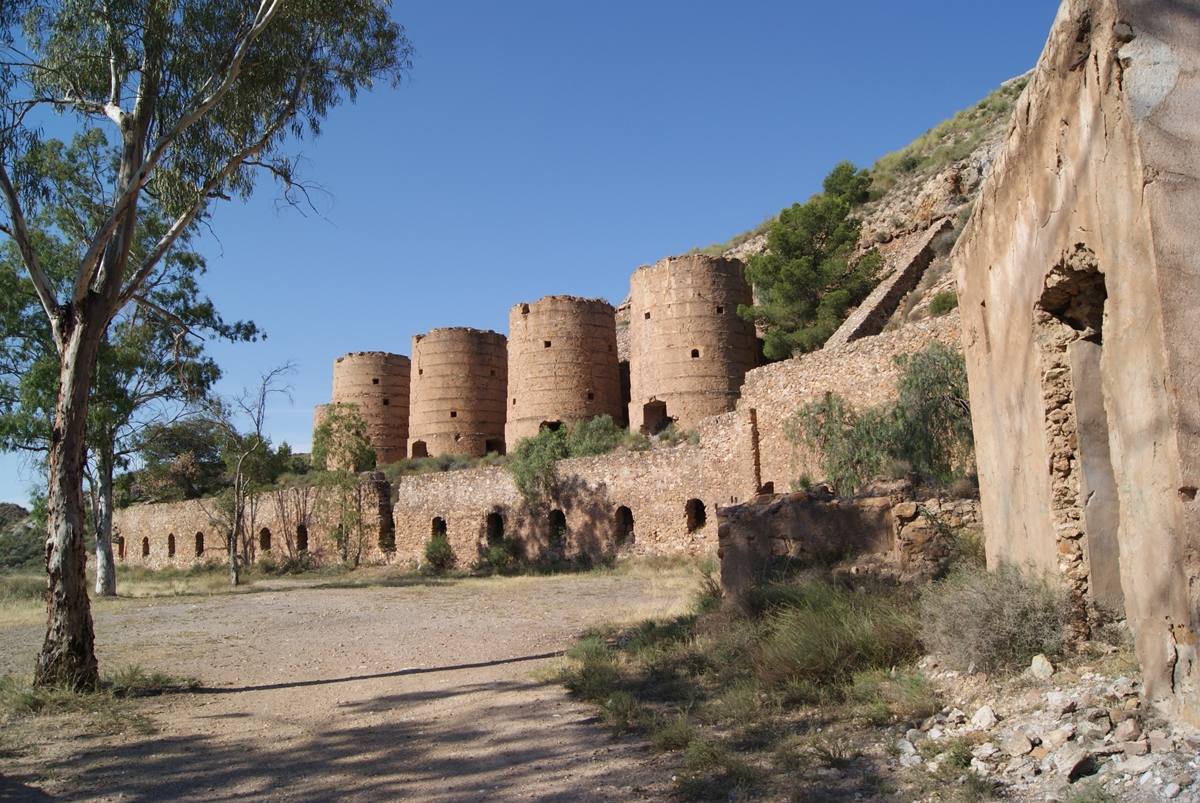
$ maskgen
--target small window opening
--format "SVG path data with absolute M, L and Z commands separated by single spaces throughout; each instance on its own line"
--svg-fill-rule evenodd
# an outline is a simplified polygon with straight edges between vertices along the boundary
M 296 540 L 297 550 L 300 552 L 306 552 L 308 549 L 308 531 L 305 524 L 298 524 L 296 530 Z
M 644 314 L 644 319 L 649 320 L 651 317 L 651 313 L 647 310 Z
M 503 517 L 499 512 L 493 511 L 486 516 L 486 531 L 487 543 L 490 545 L 496 545 L 503 541 L 505 533 L 504 521 Z
M 775 494 L 775 486 L 773 481 L 770 481 L 763 484 L 760 490 L 760 494 Z
M 618 546 L 624 546 L 634 537 L 634 517 L 630 508 L 626 506 L 621 506 L 617 508 L 615 517 L 616 531 L 616 542 Z
M 204 533 L 199 531 L 195 533 L 194 540 L 194 550 L 196 558 L 204 555 Z
M 589 401 L 594 400 L 595 396 L 594 392 L 589 391 L 587 394 L 587 398 Z
M 260 530 L 259 537 L 259 546 L 260 550 L 267 551 L 271 550 L 271 531 L 265 527 Z
M 168 535 L 167 544 L 167 548 L 168 558 L 172 558 L 175 556 L 176 548 L 176 543 L 174 534 L 172 533 Z
M 457 411 L 450 411 L 450 418 L 456 418 L 457 416 Z
M 142 557 L 148 557 L 150 553 L 150 543 L 148 537 L 143 537 L 142 542 L 142 549 L 141 551 Z
M 423 375 L 423 368 L 419 368 L 418 371 L 418 375 Z
M 549 545 L 552 551 L 560 554 L 564 552 L 567 544 L 568 530 L 566 518 L 563 511 L 555 509 L 550 511 L 548 521 L 550 530 L 549 541 Z
M 514 397 L 512 400 L 512 404 L 514 407 L 517 403 L 517 399 Z
M 559 431 L 562 427 L 562 421 L 542 421 L 538 429 L 541 430 Z
M 428 457 L 428 450 L 426 442 L 418 440 L 413 442 L 411 451 L 412 451 L 412 458 L 421 458 Z
M 384 398 L 382 401 L 383 406 L 389 406 L 390 402 L 389 398 Z
M 704 527 L 706 522 L 706 512 L 705 507 L 702 501 L 698 499 L 689 499 L 685 505 L 685 514 L 688 533 L 692 533 Z
M 490 372 L 490 376 L 496 376 L 496 371 L 495 369 L 491 369 Z
M 372 384 L 374 385 L 378 385 L 379 383 L 379 378 L 373 378 L 372 380 Z
M 525 303 L 520 305 L 520 311 L 522 315 L 527 315 L 530 311 L 529 305 Z
M 543 341 L 543 344 L 544 348 L 551 348 L 552 344 L 550 340 L 545 340 L 547 341 Z
M 723 314 L 724 310 L 724 306 L 718 305 L 716 307 L 716 313 L 719 314 Z
M 462 437 L 461 433 L 455 433 L 454 436 L 454 440 L 456 443 L 460 441 L 461 441 Z
M 700 349 L 691 349 L 691 358 L 696 359 L 700 357 Z

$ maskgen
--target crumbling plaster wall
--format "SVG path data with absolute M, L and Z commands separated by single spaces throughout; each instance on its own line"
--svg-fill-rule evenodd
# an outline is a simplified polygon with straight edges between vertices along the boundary
M 1088 571 L 1085 552 L 1070 545 L 1079 538 L 1080 523 L 1056 515 L 1053 440 L 1048 434 L 1043 382 L 1047 369 L 1037 340 L 1036 311 L 1053 266 L 1071 265 L 1073 253 L 1086 250 L 1103 276 L 1106 293 L 1100 375 L 1112 466 L 1118 496 L 1121 585 L 1149 697 L 1200 723 L 1200 668 L 1195 651 L 1200 625 L 1200 462 L 1200 359 L 1194 335 L 1200 330 L 1200 252 L 1196 223 L 1200 218 L 1200 128 L 1200 3 L 1163 0 L 1065 0 L 1031 81 L 1019 102 L 1004 147 L 953 256 L 960 297 L 989 563 L 1030 565 L 1071 578 Z M 1072 457 L 1064 469 L 1077 481 L 1079 472 Z
M 874 406 L 893 399 L 900 372 L 895 357 L 921 351 L 934 341 L 959 346 L 959 321 L 957 311 L 944 316 L 908 325 L 900 329 L 758 368 L 748 373 L 737 408 L 741 411 L 756 410 L 762 483 L 779 492 L 787 491 L 804 474 L 815 480 L 823 480 L 819 455 L 792 443 L 787 436 L 787 422 L 800 407 L 831 392 L 840 395 L 856 408 Z

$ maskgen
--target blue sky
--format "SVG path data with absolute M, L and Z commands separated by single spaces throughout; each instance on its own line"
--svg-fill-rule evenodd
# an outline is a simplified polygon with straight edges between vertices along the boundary
M 417 50 L 412 73 L 401 88 L 374 92 L 334 111 L 320 139 L 298 144 L 307 178 L 321 186 L 321 217 L 280 208 L 274 188 L 265 182 L 252 202 L 221 205 L 201 246 L 209 264 L 206 288 L 226 318 L 252 318 L 269 333 L 265 343 L 213 347 L 226 375 L 221 390 L 234 393 L 270 367 L 292 360 L 292 401 L 274 405 L 267 425 L 275 441 L 308 449 L 312 406 L 329 400 L 332 360 L 350 350 L 387 350 L 409 355 L 412 335 L 439 326 L 466 325 L 506 332 L 509 307 L 553 292 L 623 299 L 632 270 L 664 256 L 725 239 L 815 191 L 832 165 L 843 158 L 868 165 L 1035 64 L 1057 7 L 1047 0 L 1011 0 L 999 14 L 994 4 L 927 0 L 824 3 L 766 0 L 740 2 L 511 0 L 417 0 L 392 6 Z M 25 502 L 41 475 L 13 455 L 0 455 L 0 500 Z

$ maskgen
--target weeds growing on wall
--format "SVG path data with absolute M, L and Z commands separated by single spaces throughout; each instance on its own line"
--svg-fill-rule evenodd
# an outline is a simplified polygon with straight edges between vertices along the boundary
M 930 315 L 935 317 L 947 314 L 958 306 L 958 301 L 957 294 L 952 290 L 946 290 L 938 293 L 931 299 L 929 307 Z
M 376 453 L 370 441 L 367 424 L 354 405 L 334 404 L 326 408 L 325 415 L 313 432 L 312 465 L 318 470 L 342 469 L 355 472 L 369 471 L 376 466 Z
M 855 493 L 872 480 L 890 473 L 891 468 L 900 464 L 919 479 L 945 485 L 973 469 L 973 446 L 965 364 L 960 352 L 936 342 L 921 352 L 896 358 L 902 369 L 897 400 L 892 404 L 856 411 L 836 393 L 801 407 L 784 426 L 790 441 L 817 450 L 822 456 L 822 467 L 827 479 L 841 495 Z
M 512 451 L 505 462 L 519 491 L 527 501 L 534 503 L 551 495 L 557 482 L 556 465 L 560 459 L 594 456 L 611 452 L 619 448 L 635 450 L 645 448 L 646 438 L 639 433 L 631 433 L 615 423 L 611 416 L 603 415 L 565 428 L 541 430 L 536 436 L 520 441 Z

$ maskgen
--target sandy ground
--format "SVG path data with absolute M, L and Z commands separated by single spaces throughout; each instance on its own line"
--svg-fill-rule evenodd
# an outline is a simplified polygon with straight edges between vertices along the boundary
M 635 739 L 614 739 L 592 708 L 569 699 L 560 686 L 535 679 L 584 627 L 604 621 L 623 621 L 678 610 L 695 584 L 676 570 L 674 577 L 634 574 L 555 576 L 355 588 L 319 587 L 241 594 L 111 601 L 97 607 L 96 632 L 102 669 L 131 663 L 201 680 L 202 688 L 138 702 L 157 726 L 154 734 L 105 737 L 48 734 L 28 750 L 0 758 L 0 799 L 54 799 L 127 800 L 195 799 L 354 800 L 644 800 L 668 797 L 670 767 Z M 29 622 L 0 625 L 0 673 L 28 673 L 40 642 L 42 626 Z

